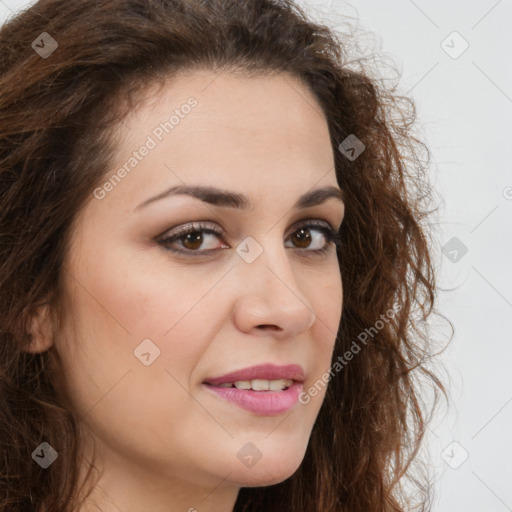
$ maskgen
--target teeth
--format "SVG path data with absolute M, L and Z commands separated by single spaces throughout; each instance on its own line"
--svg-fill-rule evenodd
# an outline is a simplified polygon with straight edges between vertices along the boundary
M 293 380 L 287 379 L 271 380 L 259 379 L 255 379 L 250 381 L 237 381 L 233 383 L 226 383 L 218 385 L 221 387 L 231 387 L 234 385 L 237 389 L 261 391 L 280 391 L 286 388 L 291 386 L 293 384 Z
M 256 381 L 237 381 L 232 384 L 238 389 L 243 389 L 247 390 L 252 389 L 256 389 L 252 387 L 252 383 Z
M 282 390 L 289 387 L 293 384 L 293 380 L 285 379 L 282 379 L 278 380 L 264 381 L 269 383 L 269 390 L 273 391 L 277 391 Z

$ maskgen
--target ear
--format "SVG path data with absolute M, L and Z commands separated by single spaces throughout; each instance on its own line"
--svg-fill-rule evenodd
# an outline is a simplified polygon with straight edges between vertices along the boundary
M 53 344 L 53 328 L 51 320 L 50 310 L 48 305 L 44 305 L 38 307 L 32 315 L 27 331 L 31 340 L 26 351 L 32 353 L 39 353 L 48 350 Z

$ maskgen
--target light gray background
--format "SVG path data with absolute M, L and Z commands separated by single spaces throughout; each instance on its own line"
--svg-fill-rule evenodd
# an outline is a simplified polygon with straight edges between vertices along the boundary
M 508 329 L 512 315 L 512 241 L 512 144 L 508 139 L 512 134 L 512 0 L 428 0 L 370 0 L 350 3 L 338 0 L 300 0 L 300 4 L 317 20 L 342 30 L 339 20 L 348 15 L 361 31 L 362 52 L 379 51 L 395 61 L 402 72 L 399 91 L 414 98 L 417 108 L 419 128 L 432 156 L 431 181 L 443 200 L 439 216 L 438 245 L 435 249 L 439 288 L 437 309 L 451 320 L 455 327 L 454 339 L 441 357 L 445 370 L 439 375 L 450 389 L 451 401 L 449 409 L 442 405 L 429 430 L 426 447 L 430 453 L 432 471 L 436 474 L 434 512 L 503 512 L 512 508 L 512 341 Z M 34 1 L 0 0 L 0 23 Z M 440 250 L 454 236 L 467 247 L 467 252 L 455 262 Z M 435 318 L 433 324 L 435 337 L 441 342 L 451 333 L 446 324 Z M 365 47 L 363 32 L 373 34 L 373 46 Z M 465 52 L 455 58 L 465 42 L 469 45 Z

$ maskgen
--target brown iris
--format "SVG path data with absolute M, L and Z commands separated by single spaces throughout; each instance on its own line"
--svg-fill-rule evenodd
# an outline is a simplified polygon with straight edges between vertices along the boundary
M 185 239 L 183 240 L 183 244 L 187 249 L 191 250 L 198 249 L 202 245 L 203 241 L 203 237 L 201 231 L 195 231 L 189 233 L 185 235 Z M 309 233 L 309 229 L 305 228 L 300 228 L 294 233 L 296 234 L 295 238 L 298 242 L 298 248 L 307 248 L 311 242 L 311 236 Z
M 198 231 L 194 231 L 185 235 L 185 241 L 184 239 L 183 244 L 187 249 L 191 249 L 191 250 L 199 248 L 203 242 L 203 238 L 202 233 Z M 189 241 L 192 245 L 193 246 L 188 246 Z
M 309 233 L 309 229 L 305 228 L 299 228 L 295 233 L 299 235 L 296 238 L 299 242 L 299 247 L 304 248 L 308 246 L 311 241 L 311 236 Z M 304 246 L 300 245 L 304 243 L 304 242 L 308 243 Z

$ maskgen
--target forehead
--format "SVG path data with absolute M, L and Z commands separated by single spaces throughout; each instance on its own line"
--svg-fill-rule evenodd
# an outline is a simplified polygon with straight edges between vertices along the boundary
M 297 79 L 287 74 L 262 75 L 255 77 L 195 70 L 181 73 L 169 80 L 146 90 L 144 99 L 119 127 L 117 134 L 117 165 L 121 166 L 134 152 L 151 138 L 155 145 L 131 173 L 123 187 L 128 202 L 138 204 L 149 195 L 157 193 L 170 186 L 207 184 L 246 191 L 246 195 L 260 197 L 271 190 L 275 193 L 285 192 L 297 197 L 321 180 L 319 186 L 336 185 L 333 154 L 327 122 L 313 94 Z
M 237 149 L 233 142 L 243 143 L 246 150 L 251 147 L 261 154 L 261 144 L 272 145 L 274 150 L 283 143 L 282 153 L 291 148 L 304 148 L 304 154 L 317 147 L 319 152 L 332 151 L 328 137 L 327 121 L 314 95 L 297 78 L 285 73 L 254 76 L 224 73 L 219 74 L 204 70 L 182 72 L 160 86 L 147 89 L 145 99 L 128 117 L 125 121 L 133 135 L 151 133 L 155 126 L 167 120 L 174 113 L 179 114 L 179 122 L 172 130 L 170 139 L 179 140 L 181 146 L 188 141 L 187 147 L 193 146 L 195 150 L 219 153 L 221 149 L 231 153 Z M 198 104 L 187 114 L 180 112 L 192 97 Z

